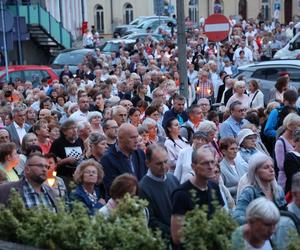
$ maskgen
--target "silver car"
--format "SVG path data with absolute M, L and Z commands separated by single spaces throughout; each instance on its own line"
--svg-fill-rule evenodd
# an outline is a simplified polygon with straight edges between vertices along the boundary
M 269 96 L 269 92 L 274 86 L 281 73 L 288 72 L 290 76 L 290 82 L 289 84 L 297 89 L 297 91 L 300 86 L 300 60 L 275 60 L 269 61 L 259 62 L 239 67 L 238 69 L 238 73 L 233 76 L 236 80 L 239 76 L 243 75 L 248 83 L 249 80 L 254 79 L 260 83 L 260 87 L 265 97 L 265 101 L 267 101 Z

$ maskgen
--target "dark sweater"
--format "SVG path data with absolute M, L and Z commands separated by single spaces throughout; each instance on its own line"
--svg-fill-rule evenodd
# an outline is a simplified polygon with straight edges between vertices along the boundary
M 300 171 L 300 157 L 293 152 L 288 152 L 285 157 L 284 164 L 284 169 L 286 176 L 286 178 L 285 193 L 287 193 L 291 190 L 292 180 L 293 175 Z
M 170 221 L 171 217 L 172 207 L 171 195 L 175 189 L 179 186 L 179 183 L 175 176 L 171 174 L 167 174 L 167 179 L 163 182 L 155 181 L 155 180 L 146 175 L 142 179 L 139 184 L 140 188 L 139 196 L 144 199 L 146 199 L 149 203 L 148 207 L 149 213 L 149 226 L 152 228 L 159 228 L 162 232 L 164 236 L 169 237 L 170 235 Z

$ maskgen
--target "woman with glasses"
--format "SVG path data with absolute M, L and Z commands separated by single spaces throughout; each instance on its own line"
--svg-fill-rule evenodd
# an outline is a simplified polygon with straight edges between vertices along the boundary
M 105 204 L 104 198 L 104 194 L 100 192 L 98 185 L 102 183 L 103 178 L 104 174 L 101 164 L 92 159 L 82 161 L 80 165 L 76 169 L 74 176 L 74 180 L 77 185 L 75 189 L 71 194 L 71 199 L 76 200 L 82 202 L 87 209 L 89 215 L 93 215 L 98 210 Z
M 245 94 L 246 87 L 246 83 L 243 81 L 236 81 L 234 85 L 234 93 L 229 99 L 226 105 L 226 110 L 229 110 L 230 104 L 236 101 L 240 101 L 245 108 L 247 109 L 249 108 L 249 104 L 251 100 L 249 102 L 249 96 Z
M 235 139 L 230 137 L 228 137 L 220 140 L 220 149 L 223 155 L 223 158 L 220 164 L 221 175 L 225 186 L 227 187 L 230 192 L 230 193 L 234 198 L 236 197 L 237 189 L 238 184 L 240 179 L 247 171 L 247 169 L 242 165 L 238 165 L 236 159 L 237 154 L 238 150 L 238 146 Z

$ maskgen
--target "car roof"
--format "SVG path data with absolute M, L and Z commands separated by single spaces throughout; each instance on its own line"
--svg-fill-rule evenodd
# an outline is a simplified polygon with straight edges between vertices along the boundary
M 12 66 L 8 66 L 8 70 L 9 72 L 17 70 L 39 70 L 37 69 L 44 70 L 51 70 L 53 69 L 48 66 L 40 65 L 10 65 Z M 0 67 L 0 71 L 5 70 L 5 67 Z
M 95 49 L 91 49 L 83 48 L 81 49 L 67 49 L 63 50 L 58 54 L 67 53 L 84 53 L 95 52 Z
M 246 65 L 242 66 L 239 67 L 240 70 L 246 70 L 250 68 L 253 68 L 265 66 L 278 66 L 280 65 L 285 66 L 289 65 L 290 66 L 300 66 L 300 60 L 296 60 L 292 59 L 293 60 L 275 60 L 259 62 Z
M 137 41 L 133 39 L 115 39 L 113 40 L 108 40 L 107 43 L 134 43 Z

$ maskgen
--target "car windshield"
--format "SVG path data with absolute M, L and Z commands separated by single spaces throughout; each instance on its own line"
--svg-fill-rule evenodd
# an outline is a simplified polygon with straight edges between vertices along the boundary
M 103 52 L 110 52 L 115 51 L 115 52 L 119 51 L 119 44 L 117 43 L 107 42 L 102 49 Z
M 83 62 L 84 56 L 87 54 L 85 53 L 61 53 L 63 54 L 59 54 L 53 62 L 53 64 L 60 64 L 65 65 L 63 64 L 72 65 L 77 65 Z

